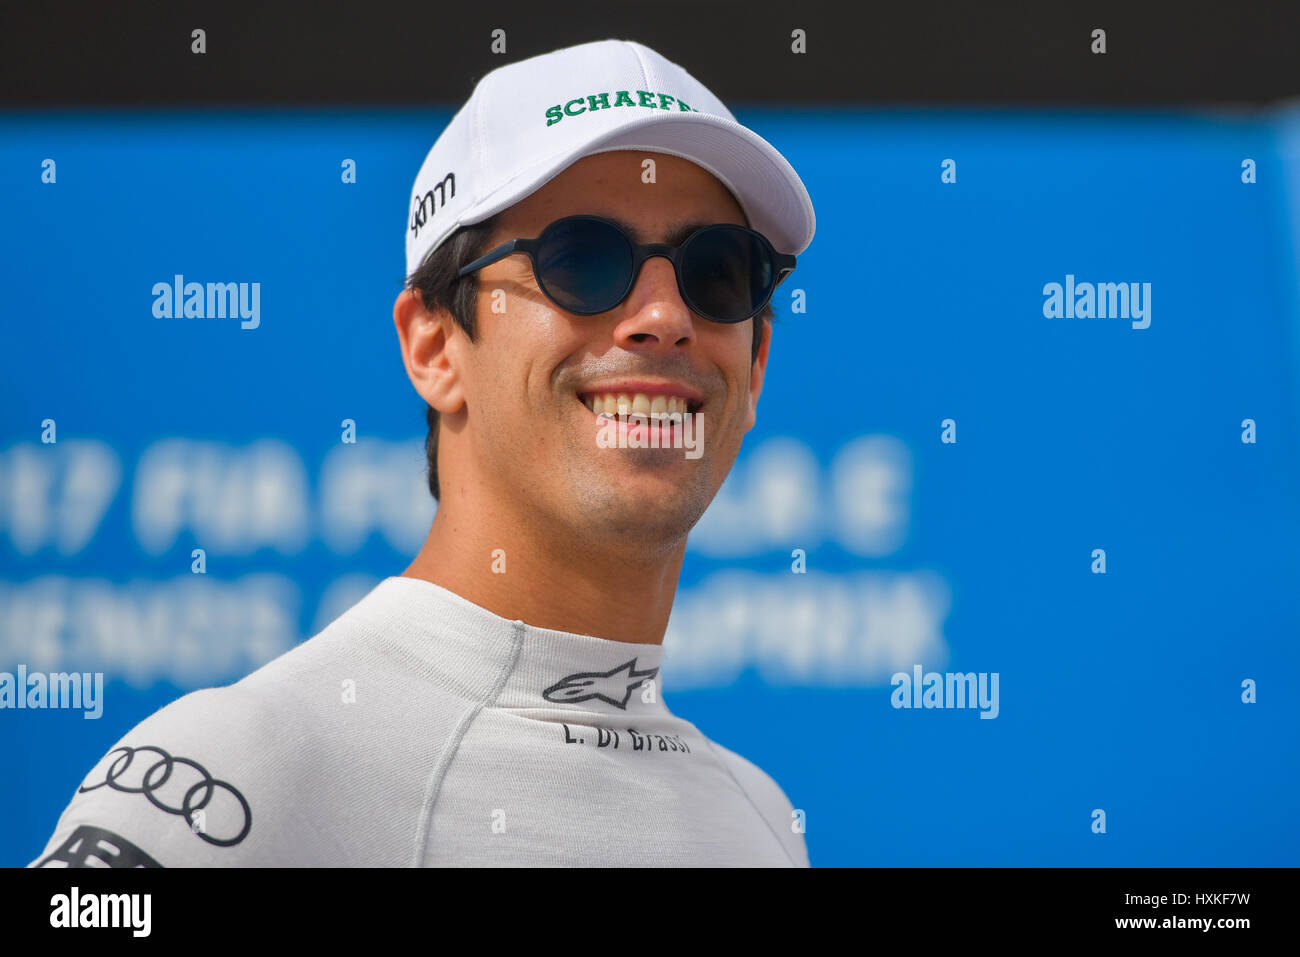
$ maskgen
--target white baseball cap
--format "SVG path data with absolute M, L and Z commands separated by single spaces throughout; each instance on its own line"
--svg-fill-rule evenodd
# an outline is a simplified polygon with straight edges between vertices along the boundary
M 679 156 L 707 170 L 730 190 L 748 218 L 750 226 L 766 236 L 778 252 L 801 254 L 814 238 L 815 218 L 812 202 L 798 174 L 776 148 L 737 121 L 720 100 L 682 68 L 639 42 L 609 39 L 572 46 L 499 67 L 483 77 L 430 150 L 414 182 L 406 233 L 407 276 L 414 274 L 426 255 L 462 226 L 477 223 L 527 197 L 581 157 L 613 150 L 640 149 Z

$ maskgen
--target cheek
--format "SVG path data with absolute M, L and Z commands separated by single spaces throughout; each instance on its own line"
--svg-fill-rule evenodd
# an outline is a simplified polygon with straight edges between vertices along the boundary
M 724 371 L 730 383 L 738 380 L 749 383 L 749 370 L 753 363 L 751 322 L 728 325 L 700 321 L 697 325 L 700 345 L 712 362 Z
M 566 337 L 573 334 L 562 327 L 562 318 L 526 298 L 517 296 L 506 299 L 506 312 L 483 316 L 480 325 L 481 334 L 476 344 L 473 374 L 480 405 L 496 427 L 512 432 L 535 429 L 539 420 L 555 417 L 558 398 L 554 389 L 555 371 L 570 354 L 581 347 L 576 341 L 570 348 Z

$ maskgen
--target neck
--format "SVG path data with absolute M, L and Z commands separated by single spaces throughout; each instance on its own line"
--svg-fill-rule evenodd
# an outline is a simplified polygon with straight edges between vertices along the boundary
M 503 512 L 497 503 L 445 499 L 439 506 L 426 541 L 402 576 L 427 580 L 503 617 L 538 627 L 634 643 L 661 645 L 670 615 L 685 548 L 685 540 L 658 554 L 614 543 L 605 548 L 584 545 L 533 520 Z

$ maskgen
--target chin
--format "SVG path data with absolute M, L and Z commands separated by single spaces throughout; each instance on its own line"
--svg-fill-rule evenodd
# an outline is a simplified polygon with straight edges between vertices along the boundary
M 576 487 L 578 509 L 594 538 L 602 538 L 612 534 L 647 546 L 672 545 L 684 538 L 700 519 L 712 498 L 712 493 L 675 469 L 638 468 L 618 477 L 615 481 L 599 483 L 589 480 Z

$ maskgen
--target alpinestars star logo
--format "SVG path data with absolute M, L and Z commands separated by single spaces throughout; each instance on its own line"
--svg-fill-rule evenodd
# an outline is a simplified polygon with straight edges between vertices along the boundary
M 659 669 L 637 670 L 635 658 L 608 672 L 588 672 L 571 674 L 544 690 L 543 697 L 547 700 L 562 703 L 574 703 L 595 699 L 606 702 L 625 711 L 633 690 L 655 676 Z

